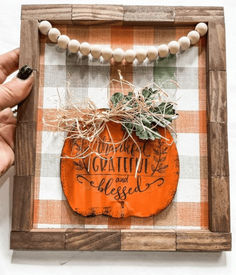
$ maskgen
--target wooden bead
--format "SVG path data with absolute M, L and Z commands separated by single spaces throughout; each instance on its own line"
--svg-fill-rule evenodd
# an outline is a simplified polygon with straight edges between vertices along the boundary
M 169 53 L 169 49 L 167 45 L 165 44 L 163 44 L 159 46 L 158 49 L 158 55 L 162 58 L 167 57 Z
M 153 61 L 157 59 L 158 55 L 158 49 L 156 47 L 152 46 L 148 48 L 147 52 L 147 56 L 150 61 Z
M 62 49 L 66 49 L 70 40 L 68 36 L 64 35 L 63 35 L 59 36 L 59 37 L 57 41 L 58 47 Z
M 74 39 L 70 40 L 68 44 L 68 48 L 69 52 L 73 53 L 77 53 L 79 51 L 80 45 L 79 41 L 78 41 Z
M 199 36 L 204 36 L 207 32 L 208 28 L 206 24 L 204 23 L 198 23 L 195 28 L 195 30 L 201 35 Z
M 124 56 L 124 51 L 120 48 L 118 48 L 113 51 L 113 55 L 115 62 L 121 62 L 123 60 Z
M 194 31 L 190 31 L 187 36 L 189 39 L 192 45 L 196 44 L 196 42 L 197 44 L 200 38 L 200 36 L 198 32 L 193 30 Z
M 51 41 L 55 43 L 55 41 L 56 43 L 58 38 L 61 34 L 60 31 L 56 28 L 51 28 L 48 33 L 48 37 L 50 40 Z
M 112 57 L 113 53 L 111 49 L 112 48 L 104 48 L 103 50 L 102 48 L 101 54 L 103 58 L 105 61 L 109 61 Z
M 136 52 L 132 49 L 128 49 L 125 53 L 125 59 L 128 63 L 132 63 L 134 61 L 136 54 Z
M 38 26 L 41 33 L 45 35 L 47 35 L 49 31 L 52 27 L 51 23 L 47 21 L 42 21 L 38 24 L 40 25 Z
M 82 42 L 84 43 L 81 43 L 80 47 L 80 51 L 83 55 L 87 56 L 90 52 L 90 44 L 86 42 Z
M 98 59 L 101 55 L 101 46 L 97 45 L 93 45 L 92 47 L 91 45 L 91 53 L 94 58 Z
M 171 41 L 168 45 L 164 44 L 160 45 L 157 50 L 157 48 L 153 46 L 149 47 L 147 51 L 143 48 L 140 48 L 135 51 L 132 49 L 128 50 L 125 52 L 120 48 L 118 48 L 113 51 L 109 48 L 102 49 L 101 46 L 97 45 L 90 46 L 90 43 L 84 42 L 80 45 L 79 41 L 75 40 L 76 39 L 71 40 L 67 35 L 61 35 L 60 31 L 56 28 L 52 28 L 51 23 L 45 20 L 39 23 L 38 26 L 40 32 L 45 35 L 47 35 L 51 42 L 57 42 L 60 48 L 65 49 L 68 47 L 69 52 L 76 53 L 80 50 L 83 55 L 89 55 L 90 51 L 94 58 L 98 58 L 102 56 L 104 60 L 109 61 L 113 56 L 115 62 L 121 62 L 125 56 L 126 61 L 130 63 L 134 61 L 136 57 L 139 63 L 141 63 L 148 57 L 149 60 L 152 61 L 157 59 L 158 55 L 162 58 L 167 57 L 169 53 L 176 54 L 181 49 L 182 51 L 187 50 L 190 46 L 195 44 L 199 42 L 200 36 L 206 35 L 208 28 L 207 24 L 203 23 L 198 23 L 195 28 L 195 30 L 189 32 L 187 36 L 181 37 L 178 41 Z
M 171 54 L 173 54 L 173 55 L 178 53 L 180 48 L 180 46 L 178 42 L 176 41 L 171 41 L 170 43 L 169 41 L 168 47 Z
M 178 41 L 180 45 L 181 50 L 185 51 L 186 50 L 190 47 L 190 39 L 188 37 L 184 36 L 182 37 L 178 40 Z
M 141 48 L 140 48 L 136 50 L 136 58 L 140 64 L 141 63 L 145 60 L 145 59 L 147 56 L 147 51 L 145 49 Z

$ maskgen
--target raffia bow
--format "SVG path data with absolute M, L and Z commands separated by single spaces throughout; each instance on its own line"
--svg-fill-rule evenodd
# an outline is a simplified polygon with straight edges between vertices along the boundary
M 55 119 L 49 119 L 45 118 L 44 122 L 47 126 L 56 127 L 58 131 L 68 132 L 67 138 L 74 139 L 83 139 L 89 142 L 90 146 L 85 150 L 72 156 L 68 156 L 68 158 L 80 159 L 89 157 L 90 164 L 90 157 L 94 154 L 101 158 L 106 159 L 104 155 L 96 150 L 94 146 L 95 142 L 103 142 L 111 145 L 113 156 L 114 156 L 118 146 L 120 146 L 130 137 L 135 144 L 139 152 L 139 158 L 136 167 L 135 177 L 136 177 L 142 155 L 141 150 L 138 144 L 133 137 L 134 132 L 138 137 L 138 130 L 142 133 L 146 133 L 143 138 L 153 137 L 149 139 L 161 138 L 168 141 L 165 136 L 161 136 L 156 129 L 160 126 L 169 130 L 176 136 L 175 131 L 171 125 L 172 120 L 178 118 L 175 109 L 176 103 L 170 97 L 160 86 L 155 83 L 151 83 L 142 89 L 138 89 L 131 83 L 123 79 L 120 71 L 118 71 L 120 80 L 113 79 L 109 84 L 110 87 L 115 83 L 120 85 L 121 94 L 115 97 L 117 93 L 112 96 L 109 101 L 109 108 L 98 109 L 94 103 L 89 99 L 85 102 L 74 102 L 70 95 L 70 89 L 68 84 L 67 91 L 67 101 L 65 105 L 61 104 L 60 96 L 58 93 L 59 103 L 57 110 Z M 110 121 L 122 125 L 124 132 L 124 136 L 119 142 L 115 142 L 107 123 Z M 100 138 L 101 133 L 106 129 L 109 135 L 109 141 L 105 141 Z M 154 88 L 155 93 L 147 98 L 147 94 L 142 91 L 150 91 Z M 125 86 L 128 86 L 130 91 L 127 96 L 124 94 Z M 169 113 L 167 112 L 167 106 L 171 106 L 175 112 Z M 176 82 L 169 80 L 177 86 Z M 148 125 L 147 119 L 151 120 Z

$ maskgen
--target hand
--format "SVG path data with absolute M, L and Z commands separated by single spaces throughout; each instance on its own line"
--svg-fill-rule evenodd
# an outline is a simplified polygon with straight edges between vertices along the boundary
M 26 98 L 30 92 L 33 84 L 33 78 L 32 69 L 27 66 L 22 67 L 19 71 L 16 77 L 10 81 L 6 83 L 2 84 L 6 79 L 8 75 L 9 75 L 18 69 L 19 61 L 19 49 L 16 49 L 7 53 L 0 55 L 0 177 L 14 162 L 14 139 L 16 124 L 16 118 L 13 114 L 11 108 Z

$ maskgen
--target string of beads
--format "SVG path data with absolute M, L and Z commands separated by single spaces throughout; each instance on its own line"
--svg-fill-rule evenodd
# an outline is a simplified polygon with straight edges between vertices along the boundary
M 162 44 L 157 47 L 153 46 L 146 48 L 133 49 L 129 49 L 125 51 L 120 48 L 112 49 L 109 47 L 104 47 L 95 44 L 91 45 L 87 42 L 83 42 L 81 43 L 77 40 L 71 39 L 66 35 L 61 34 L 57 28 L 53 28 L 49 21 L 40 21 L 39 24 L 39 30 L 43 35 L 47 35 L 50 41 L 57 44 L 59 48 L 64 49 L 68 49 L 69 52 L 75 54 L 79 52 L 84 56 L 88 56 L 90 53 L 95 59 L 99 59 L 102 56 L 105 61 L 110 61 L 111 58 L 113 58 L 115 62 L 120 62 L 125 59 L 127 63 L 132 63 L 136 58 L 139 63 L 141 63 L 147 58 L 151 61 L 155 61 L 158 57 L 163 58 L 167 57 L 170 54 L 174 55 L 181 51 L 186 51 L 190 46 L 198 43 L 199 39 L 207 33 L 208 28 L 205 23 L 199 23 L 195 26 L 195 30 L 190 31 L 186 36 L 182 36 L 178 41 L 172 41 L 167 44 Z

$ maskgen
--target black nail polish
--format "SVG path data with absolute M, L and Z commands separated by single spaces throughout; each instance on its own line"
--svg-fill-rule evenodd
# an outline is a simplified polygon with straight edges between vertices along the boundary
M 25 65 L 22 67 L 21 68 L 18 73 L 17 76 L 19 79 L 24 80 L 28 78 L 31 74 L 33 70 L 27 65 Z

